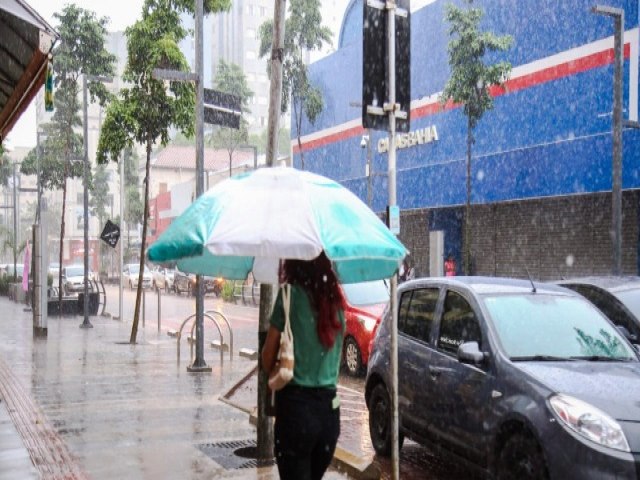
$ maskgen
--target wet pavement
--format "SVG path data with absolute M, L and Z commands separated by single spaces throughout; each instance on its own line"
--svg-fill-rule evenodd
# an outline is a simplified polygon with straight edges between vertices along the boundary
M 212 373 L 187 373 L 188 347 L 179 363 L 176 358 L 176 341 L 147 322 L 146 328 L 139 331 L 137 346 L 128 345 L 131 324 L 104 317 L 91 317 L 92 329 L 80 329 L 81 317 L 48 318 L 48 338 L 34 338 L 31 314 L 23 311 L 23 306 L 0 296 L 0 478 L 91 479 L 145 479 L 278 478 L 275 466 L 256 468 L 251 459 L 240 461 L 233 452 L 239 447 L 250 446 L 255 439 L 255 431 L 246 413 L 220 400 L 220 396 L 243 378 L 255 366 L 255 362 L 238 356 L 219 358 L 207 350 L 206 358 Z M 330 479 L 347 478 L 333 470 L 325 477 Z
M 190 357 L 188 343 L 183 338 L 179 362 L 176 353 L 176 339 L 167 336 L 167 330 L 177 330 L 183 319 L 193 311 L 193 298 L 162 295 L 161 329 L 157 325 L 157 295 L 148 291 L 145 328 L 140 324 L 137 346 L 129 345 L 134 292 L 125 291 L 123 321 L 100 316 L 90 317 L 93 329 L 81 329 L 82 316 L 49 317 L 47 339 L 33 338 L 31 313 L 24 312 L 24 307 L 0 296 L 0 478 L 130 479 L 278 478 L 276 467 L 256 467 L 255 460 L 234 455 L 234 451 L 254 445 L 256 434 L 250 418 L 255 409 L 257 396 L 256 361 L 237 355 L 241 348 L 257 348 L 257 307 L 228 304 L 211 297 L 205 298 L 205 309 L 220 309 L 231 321 L 234 331 L 234 355 L 220 354 L 209 346 L 211 339 L 219 339 L 219 332 L 207 324 L 205 328 L 205 359 L 213 372 L 196 374 L 185 371 Z M 342 478 L 391 478 L 389 460 L 375 456 L 368 432 L 368 411 L 364 402 L 364 379 L 341 376 L 338 391 L 341 398 L 341 433 L 332 468 L 324 478 L 331 480 Z M 400 458 L 401 479 L 467 479 L 475 476 L 456 463 L 444 460 L 428 449 L 406 440 Z M 117 312 L 117 288 L 109 287 L 107 312 Z

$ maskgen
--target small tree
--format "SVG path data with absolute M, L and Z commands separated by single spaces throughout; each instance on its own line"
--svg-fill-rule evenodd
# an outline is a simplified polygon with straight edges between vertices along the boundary
M 152 147 L 157 141 L 166 146 L 169 140 L 169 128 L 174 125 L 188 137 L 193 135 L 195 98 L 193 84 L 175 81 L 170 82 L 168 92 L 163 81 L 154 79 L 152 73 L 155 68 L 189 71 L 189 66 L 177 43 L 187 35 L 181 24 L 180 11 L 193 10 L 194 2 L 186 0 L 145 0 L 142 11 L 142 18 L 126 30 L 128 57 L 123 79 L 132 86 L 121 91 L 118 99 L 112 102 L 108 109 L 99 142 L 98 161 L 103 163 L 109 160 L 117 161 L 121 151 L 135 142 L 145 146 L 146 158 L 143 226 L 141 244 L 139 277 L 134 317 L 130 339 L 130 343 L 136 343 L 143 279 L 149 206 L 149 175 Z M 230 6 L 229 0 L 206 0 L 205 7 L 209 11 L 222 11 Z
M 62 266 L 65 225 L 67 178 L 82 176 L 82 163 L 72 164 L 73 159 L 82 158 L 83 146 L 82 137 L 74 130 L 81 125 L 79 114 L 80 104 L 79 98 L 80 89 L 78 81 L 83 74 L 113 76 L 114 70 L 115 56 L 109 53 L 104 47 L 108 21 L 107 17 L 97 18 L 94 12 L 80 8 L 75 5 L 66 5 L 61 12 L 53 15 L 59 22 L 60 43 L 55 51 L 55 60 L 56 106 L 51 125 L 47 127 L 48 136 L 43 146 L 40 157 L 41 165 L 41 180 L 44 189 L 62 189 L 63 195 L 60 236 L 59 261 Z M 89 81 L 88 88 L 92 101 L 97 98 L 102 106 L 108 101 L 109 95 L 103 83 Z M 32 150 L 27 161 L 23 163 L 21 171 L 26 174 L 36 174 L 37 152 Z M 59 298 L 59 312 L 62 312 L 62 268 L 58 275 Z
M 321 49 L 324 44 L 331 44 L 331 32 L 329 28 L 323 25 L 320 10 L 320 0 L 291 0 L 289 7 L 289 16 L 286 21 L 284 45 L 282 99 L 281 109 L 283 113 L 288 110 L 290 98 L 293 109 L 293 118 L 295 123 L 297 140 L 300 150 L 301 166 L 304 170 L 304 157 L 301 147 L 301 132 L 303 112 L 312 125 L 323 110 L 323 101 L 320 89 L 312 85 L 308 77 L 308 70 L 304 60 L 305 53 Z M 261 25 L 259 30 L 260 42 L 259 54 L 261 58 L 271 53 L 273 34 L 273 20 L 268 20 Z
M 248 103 L 253 94 L 250 88 L 248 87 L 244 73 L 238 65 L 221 60 L 218 65 L 214 82 L 214 88 L 222 92 L 232 94 L 240 97 L 242 112 L 249 112 Z M 217 148 L 221 148 L 227 150 L 229 157 L 229 176 L 232 176 L 232 160 L 234 151 L 241 145 L 247 143 L 248 136 L 247 123 L 245 119 L 241 116 L 240 121 L 240 128 L 236 129 L 222 126 L 216 128 L 209 142 Z
M 511 72 L 511 63 L 504 61 L 487 66 L 484 61 L 486 52 L 507 51 L 513 42 L 511 36 L 497 36 L 493 33 L 479 30 L 479 25 L 484 13 L 481 8 L 472 8 L 473 0 L 463 0 L 467 5 L 466 9 L 459 8 L 452 4 L 447 4 L 445 17 L 449 25 L 450 40 L 448 46 L 448 52 L 451 75 L 444 89 L 441 100 L 444 104 L 448 101 L 462 105 L 464 114 L 467 118 L 466 196 L 464 246 L 464 271 L 468 276 L 471 272 L 471 238 L 470 227 L 471 177 L 471 152 L 474 141 L 474 130 L 485 112 L 493 108 L 493 98 L 490 92 L 492 86 L 503 86 Z

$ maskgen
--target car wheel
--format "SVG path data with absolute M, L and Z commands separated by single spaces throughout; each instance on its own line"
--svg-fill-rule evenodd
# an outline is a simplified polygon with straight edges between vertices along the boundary
M 133 284 L 131 280 L 129 282 L 129 287 L 132 291 L 133 289 Z
M 512 479 L 516 478 L 522 480 L 544 480 L 549 478 L 542 451 L 535 439 L 529 435 L 521 433 L 517 433 L 508 438 L 500 452 L 498 460 L 497 471 L 497 479 L 500 480 Z
M 391 454 L 392 443 L 391 440 L 391 402 L 386 388 L 384 384 L 380 383 L 374 387 L 369 402 L 369 431 L 373 447 L 377 454 L 388 458 Z M 399 437 L 399 449 L 402 448 L 404 437 L 400 432 Z
M 353 376 L 357 376 L 361 374 L 363 369 L 361 350 L 353 337 L 349 337 L 344 341 L 343 354 L 343 364 L 347 373 Z

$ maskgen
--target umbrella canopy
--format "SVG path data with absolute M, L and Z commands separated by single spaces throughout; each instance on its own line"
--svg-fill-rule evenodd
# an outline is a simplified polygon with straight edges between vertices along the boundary
M 392 277 L 408 251 L 376 215 L 354 194 L 334 181 L 312 173 L 285 167 L 261 169 L 224 180 L 196 200 L 182 215 L 178 217 L 148 250 L 148 259 L 154 262 L 178 261 L 178 267 L 183 271 L 232 279 L 245 279 L 251 270 L 257 281 L 277 284 L 277 267 L 280 259 L 314 259 L 324 250 L 341 282 L 350 283 Z

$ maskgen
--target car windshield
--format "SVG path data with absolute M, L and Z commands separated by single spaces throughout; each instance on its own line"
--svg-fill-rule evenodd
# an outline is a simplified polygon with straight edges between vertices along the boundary
M 506 354 L 513 359 L 567 359 L 612 359 L 627 360 L 636 359 L 634 353 L 618 332 L 595 307 L 581 298 L 539 294 L 523 295 L 498 295 L 485 297 L 484 302 L 489 312 L 497 334 Z
M 139 264 L 132 264 L 130 265 L 129 266 L 129 272 L 133 274 L 135 274 L 139 273 Z
M 636 289 L 632 289 L 613 293 L 633 314 L 636 318 L 640 319 L 640 288 Z
M 84 276 L 84 268 L 81 266 L 75 266 L 73 267 L 66 267 L 66 277 Z
M 383 280 L 373 281 L 342 285 L 347 301 L 350 305 L 359 306 L 387 303 L 389 300 L 389 292 L 385 283 Z

